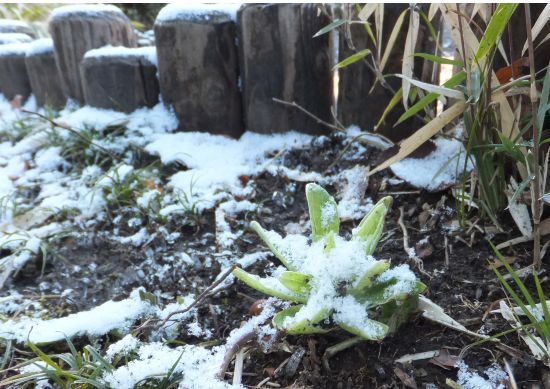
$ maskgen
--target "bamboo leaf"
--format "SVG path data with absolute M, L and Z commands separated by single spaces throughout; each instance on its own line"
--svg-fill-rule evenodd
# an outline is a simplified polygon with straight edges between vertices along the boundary
M 417 87 L 426 91 L 436 93 L 448 97 L 460 100 L 464 100 L 464 95 L 461 91 L 445 87 L 427 83 L 413 79 L 403 74 L 396 74 L 395 76 L 405 79 L 409 82 Z
M 392 50 L 399 35 L 399 33 L 403 24 L 405 15 L 410 9 L 405 9 L 399 16 L 393 28 L 389 38 L 380 63 L 380 71 L 383 71 L 388 60 Z
M 401 116 L 396 123 L 395 126 L 403 122 L 417 113 L 423 109 L 434 101 L 440 96 L 436 93 L 429 93 L 411 107 L 404 113 Z M 447 81 L 442 85 L 449 88 L 454 87 L 458 85 L 465 80 L 466 76 L 465 72 L 462 71 L 452 76 L 448 81 Z
M 543 88 L 540 97 L 540 101 L 537 114 L 538 127 L 541 131 L 543 128 L 545 116 L 548 109 L 548 105 L 550 96 L 550 63 L 549 63 L 543 83 Z
M 333 69 L 342 68 L 343 68 L 347 66 L 360 60 L 370 54 L 372 52 L 368 49 L 364 49 L 346 58 L 334 66 Z
M 409 137 L 400 143 L 399 152 L 382 163 L 368 173 L 369 176 L 378 172 L 388 167 L 392 164 L 401 160 L 409 155 L 425 142 L 437 133 L 444 127 L 451 122 L 457 117 L 464 112 L 466 106 L 466 102 L 462 100 L 457 102 L 421 128 Z
M 532 33 L 532 37 L 533 41 L 536 39 L 542 30 L 548 23 L 550 20 L 550 4 L 547 4 L 537 19 L 537 20 L 533 26 L 531 31 Z M 522 57 L 526 51 L 528 46 L 527 39 L 522 47 Z M 550 34 L 544 39 L 547 40 Z
M 400 88 L 394 95 L 388 104 L 375 127 L 376 131 L 385 120 L 386 116 L 393 110 L 401 98 L 402 96 L 402 87 L 400 87 Z
M 332 196 L 323 188 L 316 184 L 311 183 L 306 185 L 306 195 L 309 211 L 312 233 L 312 240 L 315 242 L 327 236 L 331 233 L 338 234 L 339 232 L 340 221 L 336 202 Z
M 369 19 L 371 15 L 375 12 L 378 5 L 379 4 L 374 3 L 370 3 L 365 5 L 358 15 L 359 19 L 365 22 Z
M 446 58 L 426 53 L 415 53 L 414 56 L 417 57 L 423 58 L 439 64 L 446 64 L 458 66 L 463 66 L 463 61 Z
M 482 59 L 497 42 L 505 28 L 510 18 L 519 4 L 499 4 L 488 25 L 479 44 L 479 47 L 475 56 L 478 62 Z
M 403 92 L 402 98 L 404 107 L 408 110 L 408 99 L 411 86 L 410 80 L 412 79 L 414 70 L 414 54 L 419 30 L 420 20 L 419 14 L 411 8 L 408 32 L 407 34 L 403 56 L 402 69 L 402 73 L 404 77 L 402 82 Z
M 439 4 L 435 3 L 431 3 L 429 9 L 428 14 L 428 18 L 431 22 L 432 21 L 434 17 L 439 10 Z
M 376 57 L 379 61 L 381 53 L 383 29 L 384 15 L 384 5 L 383 3 L 379 3 L 377 8 L 375 12 L 376 37 L 376 41 L 377 57 Z
M 313 35 L 313 38 L 323 35 L 342 25 L 346 23 L 346 19 L 336 19 L 331 23 L 323 28 Z

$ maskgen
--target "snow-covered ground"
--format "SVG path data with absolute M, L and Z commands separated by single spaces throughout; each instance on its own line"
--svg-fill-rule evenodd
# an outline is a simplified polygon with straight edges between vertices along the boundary
M 259 205 L 247 199 L 254 191 L 254 178 L 265 172 L 274 176 L 281 175 L 292 181 L 306 182 L 313 181 L 338 187 L 339 213 L 343 220 L 359 220 L 372 206 L 372 200 L 364 196 L 368 181 L 368 168 L 358 165 L 331 175 L 303 171 L 285 166 L 279 157 L 283 152 L 326 141 L 326 137 L 314 137 L 294 132 L 270 135 L 247 133 L 237 140 L 205 133 L 175 132 L 178 124 L 172 112 L 161 104 L 149 109 L 143 108 L 129 114 L 70 104 L 53 118 L 59 127 L 33 114 L 25 113 L 0 97 L 0 246 L 6 254 L 0 260 L 0 291 L 17 271 L 22 270 L 46 249 L 51 240 L 62 233 L 90 228 L 111 219 L 115 225 L 122 217 L 119 210 L 124 208 L 161 218 L 167 222 L 192 208 L 197 214 L 212 210 L 215 217 L 215 239 L 219 252 L 211 256 L 219 265 L 219 279 L 234 263 L 246 268 L 268 257 L 267 252 L 261 251 L 238 256 L 231 252 L 242 231 L 234 231 L 228 221 L 239 214 L 257 211 Z M 274 331 L 265 321 L 275 310 L 272 302 L 260 313 L 235 330 L 215 348 L 192 345 L 169 347 L 165 342 L 176 335 L 176 328 L 205 341 L 212 337 L 212 331 L 197 320 L 197 308 L 188 309 L 198 296 L 179 296 L 175 303 L 152 302 L 143 288 L 133 289 L 128 298 L 117 301 L 102 301 L 94 307 L 67 315 L 54 316 L 16 289 L 4 290 L 0 299 L 0 310 L 7 319 L 0 324 L 0 337 L 16 342 L 51 343 L 75 336 L 100 336 L 114 332 L 125 336 L 106 350 L 105 357 L 109 360 L 122 355 L 132 355 L 130 362 L 104 374 L 99 380 L 112 388 L 130 388 L 147 377 L 164 375 L 171 371 L 182 375 L 181 388 L 218 388 L 241 387 L 220 380 L 218 375 L 226 354 L 243 335 L 255 331 L 259 342 Z M 143 248 L 159 233 L 169 241 L 175 241 L 182 234 L 163 225 L 153 231 L 141 226 L 140 216 L 127 219 L 128 226 L 137 226 L 133 235 L 123 236 L 117 227 L 104 232 L 111 240 L 135 249 Z M 160 280 L 175 266 L 194 266 L 197 260 L 190 253 L 181 252 L 165 257 L 168 264 L 151 266 Z M 153 330 L 140 341 L 129 332 L 141 320 L 159 323 L 170 314 L 186 309 L 173 317 L 179 327 L 170 322 Z M 138 153 L 146 153 L 164 166 L 171 166 L 171 173 L 165 180 L 159 177 L 159 167 L 137 165 Z M 22 109 L 48 116 L 49 112 L 37 108 L 32 97 Z M 230 286 L 234 279 L 230 275 L 214 292 Z M 288 228 L 303 233 L 303 227 L 296 223 Z M 358 145 L 351 153 L 364 153 L 364 146 Z M 13 313 L 23 311 L 14 318 L 7 318 Z M 60 295 L 69 295 L 72 291 L 64 290 Z M 451 146 L 441 140 L 441 147 Z M 29 371 L 34 367 L 28 366 L 21 371 Z M 352 128 L 350 137 L 357 132 Z

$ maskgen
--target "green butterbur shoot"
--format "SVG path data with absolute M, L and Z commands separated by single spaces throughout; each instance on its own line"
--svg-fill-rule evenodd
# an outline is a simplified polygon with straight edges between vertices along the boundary
M 326 333 L 336 326 L 365 339 L 379 340 L 398 328 L 416 307 L 418 294 L 423 292 L 426 288 L 405 264 L 390 269 L 390 262 L 386 260 L 377 260 L 372 256 L 382 235 L 386 215 L 392 204 L 392 197 L 385 197 L 376 204 L 355 229 L 351 240 L 346 240 L 339 236 L 340 223 L 336 201 L 325 189 L 315 184 L 307 184 L 306 192 L 311 224 L 311 239 L 300 235 L 288 235 L 284 238 L 275 232 L 265 230 L 256 222 L 252 222 L 251 226 L 282 264 L 270 277 L 259 277 L 238 268 L 232 273 L 247 285 L 262 292 L 297 304 L 283 310 L 274 316 L 272 325 L 291 334 L 305 334 Z

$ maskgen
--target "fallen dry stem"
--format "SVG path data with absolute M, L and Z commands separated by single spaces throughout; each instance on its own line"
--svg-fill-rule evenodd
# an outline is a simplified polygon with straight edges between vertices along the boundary
M 227 278 L 237 266 L 233 265 L 222 274 L 221 276 L 199 295 L 197 299 L 192 302 L 189 306 L 182 310 L 172 312 L 158 325 L 159 329 L 161 327 L 175 315 L 179 314 L 183 314 L 191 310 L 205 299 L 210 296 L 210 292 L 213 290 Z

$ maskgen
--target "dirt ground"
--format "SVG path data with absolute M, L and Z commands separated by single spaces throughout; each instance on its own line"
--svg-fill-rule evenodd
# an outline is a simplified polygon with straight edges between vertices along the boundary
M 214 213 L 207 212 L 194 221 L 184 217 L 172 219 L 167 226 L 143 219 L 142 225 L 128 226 L 127 219 L 105 221 L 90 227 L 82 226 L 78 237 L 62 238 L 55 241 L 42 275 L 42 257 L 29 264 L 7 286 L 31 296 L 43 294 L 54 296 L 43 301 L 53 316 L 61 316 L 93 307 L 107 300 L 125 298 L 134 287 L 142 286 L 169 301 L 179 295 L 198 294 L 210 285 L 219 271 L 219 266 L 211 257 L 224 255 L 216 245 Z M 451 192 L 427 193 L 403 184 L 390 186 L 386 180 L 392 173 L 384 172 L 371 177 L 366 195 L 375 201 L 384 195 L 394 195 L 394 205 L 388 216 L 384 235 L 375 255 L 379 258 L 390 258 L 393 264 L 409 263 L 428 288 L 425 295 L 444 308 L 447 313 L 473 331 L 492 335 L 510 328 L 501 315 L 489 313 L 505 295 L 488 263 L 494 256 L 487 242 L 483 222 L 462 229 L 453 229 L 457 217 Z M 393 336 L 381 342 L 363 342 L 330 358 L 330 370 L 322 364 L 323 353 L 329 347 L 350 337 L 342 331 L 323 336 L 283 336 L 267 354 L 253 347 L 245 361 L 243 383 L 252 387 L 268 377 L 280 387 L 353 388 L 445 387 L 446 378 L 456 379 L 457 368 L 425 359 L 406 365 L 396 364 L 394 360 L 406 354 L 445 349 L 452 355 L 458 355 L 465 346 L 475 342 L 475 338 L 430 322 L 419 316 L 415 316 Z M 261 205 L 255 213 L 242 213 L 230 222 L 233 231 L 246 229 L 251 220 L 258 220 L 264 227 L 283 233 L 288 224 L 307 220 L 307 206 L 304 193 L 305 183 L 293 181 L 284 176 L 264 173 L 254 178 L 254 192 L 246 199 Z M 496 361 L 502 366 L 504 359 L 510 364 L 519 388 L 548 387 L 550 371 L 533 358 L 516 333 L 501 337 L 501 343 L 489 342 L 466 350 L 465 361 L 471 368 L 484 369 Z M 198 318 L 202 325 L 213 330 L 213 339 L 221 340 L 250 316 L 249 309 L 254 300 L 266 297 L 239 282 L 235 283 L 201 305 Z M 376 151 L 354 153 L 353 149 L 330 170 L 326 170 L 344 148 L 343 136 L 333 135 L 320 142 L 313 142 L 310 148 L 288 151 L 278 156 L 285 166 L 323 173 L 333 173 L 358 164 L 373 165 L 381 155 Z M 156 237 L 138 249 L 115 242 L 108 237 L 115 228 L 119 234 L 131 235 L 144 226 L 151 232 L 157 232 Z M 234 256 L 266 250 L 255 234 L 248 230 L 236 242 L 231 251 Z M 409 243 L 423 259 L 424 274 L 409 259 L 403 248 L 403 233 L 398 223 L 399 207 L 403 208 Z M 530 244 L 524 244 L 504 251 L 505 255 L 514 258 L 513 266 L 518 269 L 530 263 Z M 496 244 L 516 236 L 513 223 L 504 216 L 506 232 L 490 236 Z M 194 263 L 191 267 L 176 266 L 171 256 L 186 251 Z M 254 265 L 251 272 L 259 273 L 277 259 L 271 257 Z M 203 340 L 182 334 L 178 340 L 185 343 L 199 343 Z M 541 278 L 548 292 L 548 265 L 546 261 Z M 343 235 L 350 234 L 355 222 L 342 223 Z M 102 344 L 107 345 L 112 339 L 105 337 Z M 56 298 L 69 288 L 72 292 Z M 329 192 L 335 193 L 336 188 L 328 187 Z M 89 340 L 81 339 L 83 345 Z

